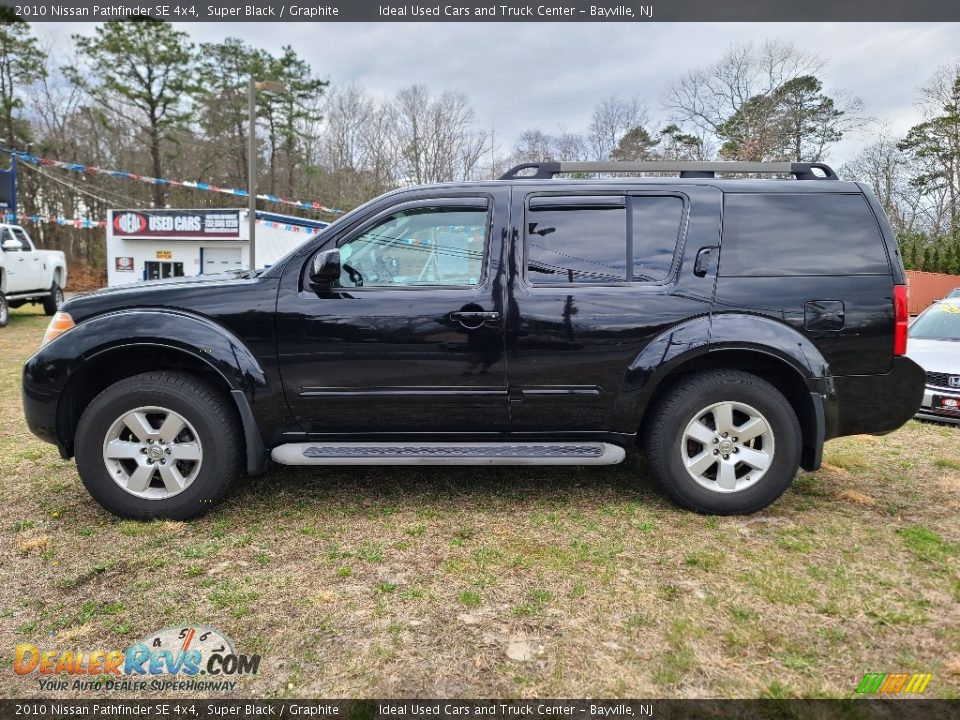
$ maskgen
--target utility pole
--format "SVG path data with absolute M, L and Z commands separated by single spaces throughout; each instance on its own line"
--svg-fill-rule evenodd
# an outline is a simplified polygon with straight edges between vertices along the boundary
M 249 122 L 248 135 L 248 233 L 249 268 L 252 271 L 256 270 L 255 230 L 256 226 L 256 187 L 257 169 L 256 154 L 257 150 L 256 135 L 256 97 L 257 83 L 251 76 L 248 87 L 248 118 Z
M 256 270 L 256 253 L 255 238 L 256 216 L 257 173 L 256 153 L 257 149 L 256 136 L 256 95 L 258 91 L 273 95 L 282 94 L 287 91 L 286 86 L 279 82 L 273 81 L 256 81 L 251 75 L 248 86 L 248 143 L 248 180 L 249 266 L 250 271 Z

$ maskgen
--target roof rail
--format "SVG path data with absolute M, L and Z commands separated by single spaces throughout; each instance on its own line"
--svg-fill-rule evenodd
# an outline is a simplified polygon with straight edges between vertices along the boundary
M 791 174 L 798 180 L 839 180 L 831 167 L 823 163 L 799 162 L 752 162 L 730 161 L 709 162 L 693 161 L 614 161 L 586 162 L 548 161 L 524 163 L 515 166 L 501 176 L 500 180 L 527 179 L 552 179 L 556 174 L 575 173 L 679 173 L 681 178 L 714 178 L 717 173 L 748 174 Z M 535 173 L 521 175 L 522 171 L 533 169 Z M 814 170 L 819 170 L 823 175 L 817 174 Z

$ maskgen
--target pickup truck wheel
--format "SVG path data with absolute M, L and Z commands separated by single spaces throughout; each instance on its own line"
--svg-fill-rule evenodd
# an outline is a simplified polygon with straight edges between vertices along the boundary
M 50 287 L 50 295 L 43 299 L 43 309 L 46 315 L 51 316 L 55 314 L 63 303 L 64 297 L 62 289 L 55 280 Z
M 799 466 L 801 449 L 801 430 L 794 410 L 786 399 L 773 385 L 749 373 L 731 370 L 718 370 L 691 375 L 680 381 L 658 402 L 647 425 L 643 441 L 648 464 L 654 477 L 670 497 L 683 506 L 698 512 L 722 515 L 752 513 L 769 506 L 790 486 Z
M 9 309 L 8 302 L 5 296 L 0 292 L 0 327 L 4 327 L 8 324 L 9 316 Z
M 105 509 L 121 517 L 134 519 L 165 518 L 181 520 L 201 515 L 221 501 L 240 468 L 240 433 L 237 419 L 227 399 L 212 386 L 186 373 L 150 372 L 128 378 L 108 387 L 93 400 L 82 415 L 76 434 L 75 449 L 77 466 L 81 479 L 89 492 Z

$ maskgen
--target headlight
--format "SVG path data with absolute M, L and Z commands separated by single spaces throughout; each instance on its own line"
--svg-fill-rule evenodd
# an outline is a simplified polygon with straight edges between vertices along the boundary
M 41 342 L 42 347 L 74 327 L 75 323 L 69 313 L 60 311 L 53 315 Z

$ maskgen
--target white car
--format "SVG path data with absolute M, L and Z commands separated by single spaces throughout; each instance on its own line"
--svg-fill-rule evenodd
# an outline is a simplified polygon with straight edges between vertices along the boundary
M 928 308 L 914 321 L 909 330 L 908 355 L 926 370 L 927 380 L 922 404 L 915 417 L 960 425 L 960 297 L 941 300 Z
M 27 233 L 18 225 L 0 224 L 0 327 L 7 325 L 10 308 L 15 308 L 27 303 L 42 304 L 46 315 L 53 315 L 64 301 L 63 291 L 67 283 L 67 267 L 64 253 L 59 251 L 37 250 Z

